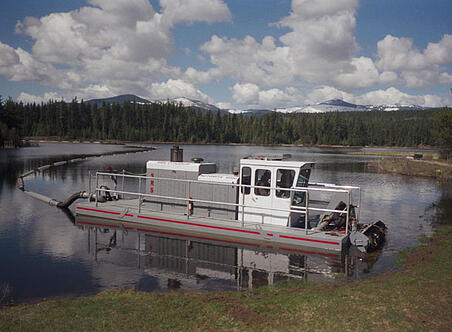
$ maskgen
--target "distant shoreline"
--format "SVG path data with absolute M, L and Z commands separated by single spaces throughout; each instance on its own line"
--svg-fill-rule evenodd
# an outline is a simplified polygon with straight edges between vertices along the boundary
M 209 142 L 211 143 L 201 142 L 175 142 L 153 141 L 137 141 L 119 140 L 103 139 L 105 140 L 97 139 L 64 139 L 57 137 L 25 137 L 22 141 L 40 143 L 38 142 L 53 143 L 71 143 L 78 144 L 76 143 L 86 144 L 90 143 L 97 144 L 115 144 L 119 145 L 132 144 L 145 144 L 190 145 L 211 145 L 234 146 L 258 146 L 279 147 L 277 146 L 286 147 L 305 147 L 328 148 L 355 148 L 360 149 L 364 148 L 385 149 L 394 149 L 417 150 L 431 150 L 436 151 L 439 147 L 431 146 L 421 146 L 423 147 L 415 146 L 411 147 L 401 146 L 362 146 L 342 145 L 320 144 L 273 144 L 241 143 L 217 143 Z

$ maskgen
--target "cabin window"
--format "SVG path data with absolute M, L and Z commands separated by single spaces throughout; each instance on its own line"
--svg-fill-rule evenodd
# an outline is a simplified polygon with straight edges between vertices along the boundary
M 276 181 L 276 187 L 279 188 L 291 188 L 293 184 L 295 176 L 295 171 L 293 170 L 279 169 L 277 170 Z M 289 198 L 290 196 L 290 191 L 288 190 L 276 190 L 276 196 L 280 198 Z
M 297 187 L 307 187 L 308 185 L 311 169 L 309 168 L 307 169 L 301 169 L 299 175 L 297 182 Z
M 270 170 L 261 169 L 257 169 L 255 172 L 255 186 L 264 187 L 270 187 L 271 181 L 271 174 Z M 269 196 L 270 194 L 270 189 L 262 188 L 255 188 L 254 190 L 254 194 L 258 196 Z
M 251 184 L 251 168 L 249 167 L 243 167 L 242 169 L 242 173 L 241 184 L 250 186 Z M 241 187 L 241 193 L 245 193 L 246 195 L 250 194 L 250 187 Z
M 296 186 L 299 187 L 307 187 L 308 185 L 311 169 L 309 168 L 307 169 L 301 169 L 298 177 Z M 292 205 L 306 205 L 305 201 L 306 193 L 301 191 L 296 191 L 294 194 Z

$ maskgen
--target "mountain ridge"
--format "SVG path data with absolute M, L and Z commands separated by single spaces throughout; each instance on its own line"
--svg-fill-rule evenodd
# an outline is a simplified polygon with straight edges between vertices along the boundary
M 164 100 L 150 100 L 131 94 L 120 95 L 106 98 L 92 99 L 84 102 L 91 104 L 96 104 L 100 106 L 104 103 L 114 103 L 135 102 L 139 104 L 162 103 L 169 103 L 180 104 L 184 107 L 189 107 L 204 112 L 210 111 L 215 112 L 219 111 L 223 113 L 250 115 L 261 115 L 273 112 L 288 114 L 299 113 L 319 113 L 338 112 L 361 111 L 385 111 L 408 110 L 418 110 L 431 108 L 417 105 L 403 104 L 375 105 L 362 105 L 350 103 L 340 99 L 332 99 L 316 104 L 312 104 L 288 107 L 284 107 L 271 109 L 222 109 L 212 104 L 207 103 L 200 100 L 185 97 L 181 97 Z

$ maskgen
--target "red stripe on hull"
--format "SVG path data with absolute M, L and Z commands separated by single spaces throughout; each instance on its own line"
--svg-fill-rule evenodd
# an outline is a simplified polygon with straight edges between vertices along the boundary
M 336 245 L 340 245 L 340 243 L 339 242 L 335 242 L 322 240 L 310 239 L 306 238 L 294 237 L 290 236 L 280 235 L 280 238 L 294 239 L 295 240 L 305 241 L 318 243 L 329 244 Z
M 223 230 L 231 231 L 250 234 L 257 235 L 261 235 L 261 233 L 256 231 L 251 231 L 226 227 L 199 224 L 197 223 L 172 220 L 152 217 L 144 216 L 137 215 L 138 218 L 159 221 L 174 223 L 193 226 Z M 303 241 L 318 243 L 336 245 L 340 245 L 340 242 L 336 242 L 323 240 L 319 240 L 306 238 L 296 237 L 283 235 L 279 235 L 280 238 L 284 238 L 289 239 Z M 95 212 L 117 215 L 121 214 L 120 212 L 108 211 L 90 208 L 82 207 L 77 207 L 77 209 Z M 133 214 L 124 214 L 128 217 L 133 217 Z M 274 236 L 270 233 L 267 233 L 267 236 Z
M 166 222 L 175 223 L 194 226 L 209 228 L 224 230 L 239 232 L 257 235 L 261 235 L 261 233 L 260 232 L 244 230 L 237 229 L 225 227 L 209 225 L 204 225 L 195 223 L 187 222 L 172 220 L 158 218 L 143 216 L 138 215 L 137 217 L 139 218 Z
M 261 246 L 258 244 L 239 242 L 235 241 L 225 240 L 214 238 L 205 237 L 190 235 L 188 235 L 176 233 L 167 232 L 144 229 L 137 228 L 137 231 L 149 232 L 154 233 L 165 235 L 170 235 L 184 237 L 199 239 L 213 241 L 221 242 L 231 244 L 236 244 L 250 246 L 257 247 Z

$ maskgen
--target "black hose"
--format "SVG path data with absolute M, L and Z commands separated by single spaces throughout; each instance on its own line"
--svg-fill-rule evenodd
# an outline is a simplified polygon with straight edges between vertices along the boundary
M 65 207 L 61 208 L 61 209 L 71 222 L 73 224 L 75 224 L 76 220 L 75 217 L 71 211 L 67 208 L 63 208 Z
M 75 201 L 80 198 L 86 198 L 86 196 L 85 191 L 81 191 L 72 195 L 67 199 L 63 202 L 59 202 L 57 205 L 57 207 L 62 208 L 67 208 Z

